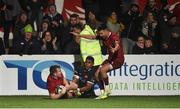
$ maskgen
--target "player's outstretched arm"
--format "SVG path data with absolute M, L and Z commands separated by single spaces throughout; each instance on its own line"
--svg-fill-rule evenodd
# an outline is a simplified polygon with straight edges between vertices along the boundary
M 95 39 L 96 37 L 96 35 L 91 35 L 81 34 L 73 32 L 69 32 L 74 36 L 80 37 L 84 38 L 89 39 Z
M 86 85 L 84 87 L 80 88 L 80 92 L 84 92 L 90 90 L 92 88 L 93 84 L 94 83 L 92 83 L 88 81 L 87 81 Z
M 49 94 L 51 99 L 53 99 L 53 100 L 61 98 L 66 92 L 66 87 L 62 87 L 62 89 L 61 93 L 56 93 L 58 94 L 54 93 L 51 93 Z

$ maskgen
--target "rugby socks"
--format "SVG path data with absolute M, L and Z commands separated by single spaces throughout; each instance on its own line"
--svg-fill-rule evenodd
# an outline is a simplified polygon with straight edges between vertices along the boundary
M 100 94 L 104 94 L 104 89 L 99 91 L 102 93 Z
M 105 85 L 109 85 L 109 78 L 107 77 L 105 78 L 103 78 L 103 80 L 105 84 Z
M 109 89 L 109 78 L 107 77 L 103 79 L 103 80 L 105 84 L 105 89 Z
M 103 80 L 99 80 L 101 81 L 98 81 L 98 83 L 100 90 L 104 90 L 104 84 Z

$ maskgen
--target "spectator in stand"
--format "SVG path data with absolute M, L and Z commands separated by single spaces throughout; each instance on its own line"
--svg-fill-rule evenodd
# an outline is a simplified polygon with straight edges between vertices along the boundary
M 142 33 L 147 37 L 150 39 L 152 39 L 154 45 L 157 49 L 157 47 L 159 43 L 158 43 L 157 28 L 157 20 L 155 18 L 154 14 L 152 12 L 148 12 L 146 17 L 145 18 L 145 19 L 142 24 Z
M 73 36 L 73 40 L 71 41 L 67 44 L 66 43 L 65 50 L 65 54 L 80 54 L 80 37 L 76 36 Z M 77 25 L 74 25 L 73 32 L 78 33 L 78 34 L 82 31 L 83 27 L 79 24 L 75 24 Z
M 84 38 L 80 38 L 80 49 L 83 61 L 84 63 L 86 59 L 86 57 L 90 55 L 91 56 L 95 59 L 94 65 L 97 66 L 95 65 L 100 65 L 102 62 L 103 61 L 101 48 L 100 41 L 96 39 L 94 40 Z M 102 23 L 97 20 L 96 17 L 96 13 L 93 11 L 89 11 L 88 13 L 87 23 L 84 27 L 80 34 L 81 35 L 86 35 L 84 36 L 88 35 L 91 36 L 96 36 L 96 29 L 101 26 Z
M 140 35 L 137 39 L 137 41 L 135 45 L 134 45 L 132 50 L 132 54 L 145 54 L 145 49 L 144 44 L 145 46 L 145 41 L 144 37 Z
M 65 27 L 63 31 L 63 36 L 61 41 L 61 45 L 63 49 L 64 47 L 63 51 L 66 52 L 65 47 L 69 45 L 67 44 L 70 42 L 72 42 L 73 38 L 72 34 L 69 33 L 72 32 L 75 25 L 77 25 L 77 24 L 82 26 L 83 27 L 82 23 L 79 21 L 79 16 L 76 14 L 72 14 L 71 16 L 70 14 L 70 19 L 68 21 L 66 26 L 65 24 Z
M 55 0 L 44 0 L 46 3 L 45 2 L 46 6 L 44 10 L 44 13 L 47 14 L 48 14 L 48 5 L 53 4 L 55 4 Z
M 41 49 L 41 53 L 44 54 L 55 54 L 60 53 L 60 50 L 58 48 L 57 38 L 52 36 L 52 33 L 49 31 L 45 31 L 42 36 L 42 40 L 41 43 L 42 41 Z
M 168 51 L 167 52 L 168 46 L 168 44 L 171 38 L 171 34 L 172 28 L 176 26 L 176 16 L 172 15 L 169 15 L 168 17 L 168 21 L 164 23 L 163 22 L 160 26 L 160 30 L 161 40 L 162 41 L 161 44 L 161 53 L 165 53 L 165 55 Z
M 132 53 L 132 49 L 134 45 L 137 38 L 136 36 L 138 36 L 138 34 L 141 30 L 141 26 L 143 18 L 140 14 L 139 6 L 136 4 L 131 4 L 130 9 L 123 15 L 121 20 L 125 27 L 124 31 L 121 34 L 122 38 L 123 48 L 125 54 L 130 54 Z
M 4 25 L 5 17 L 5 11 L 6 7 L 4 2 L 1 0 L 0 1 L 0 28 Z
M 172 30 L 171 35 L 171 37 L 170 41 L 168 45 L 168 54 L 180 54 L 180 26 L 175 26 Z
M 97 12 L 95 13 L 99 13 L 100 11 L 100 3 L 99 5 L 100 0 L 82 0 L 82 4 L 85 10 L 85 16 L 86 20 L 85 18 L 86 22 L 88 17 L 88 12 L 93 9 Z
M 112 11 L 109 16 L 107 20 L 107 24 L 106 22 L 107 27 L 111 32 L 115 33 L 120 36 L 120 34 L 124 28 L 124 25 L 123 24 L 118 22 L 118 18 L 116 12 L 114 11 Z
M 180 25 L 180 1 L 179 4 L 176 5 L 173 11 L 173 14 L 176 15 L 177 19 L 177 24 Z
M 19 2 L 16 0 L 2 0 L 4 4 L 4 5 L 5 21 L 4 21 L 3 25 L 4 23 L 3 27 L 4 33 L 4 37 L 3 35 L 4 40 L 2 41 L 4 41 L 5 49 L 5 53 L 8 54 L 9 52 L 9 45 L 10 47 L 9 40 L 9 35 L 11 28 L 13 31 L 16 19 L 16 17 L 20 14 L 21 10 L 21 8 Z
M 57 41 L 60 42 L 61 41 L 63 26 L 64 26 L 63 22 L 64 24 L 64 19 L 62 15 L 58 12 L 57 13 L 56 5 L 54 4 L 50 4 L 48 8 L 49 8 L 49 10 L 48 15 L 47 13 L 44 17 L 44 20 L 48 20 L 50 24 L 49 29 L 51 30 L 54 37 L 57 37 Z
M 21 40 L 16 41 L 13 47 L 13 49 L 12 53 L 17 54 L 23 55 L 24 54 L 29 54 L 27 55 L 36 54 L 40 54 L 40 52 L 41 50 L 39 41 L 36 39 L 37 38 L 32 36 L 33 29 L 31 25 L 29 24 L 25 26 L 24 31 L 24 38 Z
M 150 12 L 152 12 L 152 13 L 156 18 L 158 16 L 159 12 L 159 10 L 157 6 L 156 0 L 147 0 L 147 3 L 144 9 L 143 17 L 144 16 L 148 16 L 146 15 Z
M 50 25 L 48 20 L 43 20 L 42 24 L 41 25 L 41 31 L 39 33 L 39 38 L 42 38 L 43 33 L 46 31 L 50 30 L 51 32 L 49 25 Z
M 28 0 L 18 0 L 19 3 L 23 11 L 27 12 L 27 4 Z
M 85 21 L 83 19 L 82 21 L 80 17 L 77 13 L 77 20 L 76 18 L 77 24 L 81 25 L 81 27 L 83 27 L 85 23 Z
M 117 14 L 121 13 L 122 9 L 121 11 L 121 6 L 124 1 L 128 1 L 126 0 L 110 0 L 112 1 L 108 0 L 96 0 L 99 1 L 99 5 L 100 9 L 97 17 L 101 20 L 99 21 L 105 22 L 108 15 L 108 12 L 111 12 L 113 10 L 117 10 L 118 13 Z M 128 0 L 130 2 L 133 0 Z
M 88 25 L 92 28 L 94 32 L 96 32 L 97 28 L 101 26 L 102 24 L 102 22 L 98 20 L 100 19 L 96 18 L 98 17 L 98 13 L 94 10 L 92 10 L 88 12 L 88 17 L 86 23 L 87 21 L 87 25 Z M 107 49 L 103 43 L 102 40 L 99 40 L 100 45 L 101 47 L 101 51 L 103 55 L 106 55 L 107 53 Z M 97 60 L 94 56 L 95 60 L 95 64 L 96 66 L 96 62 Z
M 13 43 L 19 41 L 17 40 L 22 40 L 24 36 L 24 28 L 27 24 L 28 23 L 27 14 L 24 12 L 22 12 L 19 16 L 15 24 L 14 30 L 13 33 Z
M 169 7 L 170 7 L 167 1 L 168 0 L 161 0 L 162 7 L 160 11 L 158 16 L 157 17 L 158 22 L 161 24 L 165 22 L 167 22 L 167 18 L 170 13 L 169 11 Z
M 0 40 L 0 55 L 5 54 L 5 50 L 4 45 L 1 37 Z
M 157 52 L 153 45 L 153 43 L 151 39 L 149 38 L 145 38 L 145 49 L 144 47 L 145 54 L 156 54 Z
M 42 19 L 43 19 L 43 11 L 42 11 L 44 8 L 44 4 L 42 3 L 45 3 L 44 0 L 28 0 L 27 5 L 27 9 L 29 12 L 29 16 L 28 14 L 31 25 L 35 26 L 34 27 L 34 30 L 38 32 L 40 31 Z

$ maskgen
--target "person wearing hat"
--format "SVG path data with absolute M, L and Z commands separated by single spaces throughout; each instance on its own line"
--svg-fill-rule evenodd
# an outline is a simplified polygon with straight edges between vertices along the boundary
M 27 24 L 24 28 L 24 36 L 22 40 L 20 40 L 16 41 L 14 46 L 13 47 L 13 53 L 16 54 L 21 54 L 19 55 L 28 54 L 39 54 L 40 52 L 40 44 L 38 40 L 32 36 L 33 30 L 32 26 L 29 24 Z

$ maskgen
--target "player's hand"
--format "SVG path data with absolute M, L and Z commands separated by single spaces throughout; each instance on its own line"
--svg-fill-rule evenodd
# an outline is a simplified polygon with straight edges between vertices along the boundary
M 67 90 L 66 87 L 62 86 L 61 85 L 62 91 L 62 92 L 60 93 L 65 94 Z
M 57 27 L 60 25 L 55 21 L 51 21 L 53 22 L 51 23 Z
M 113 53 L 115 53 L 115 49 L 112 47 L 110 47 L 110 51 Z

